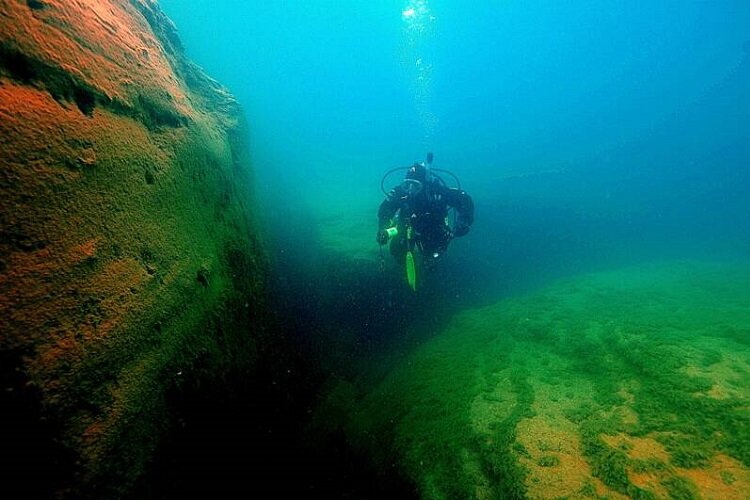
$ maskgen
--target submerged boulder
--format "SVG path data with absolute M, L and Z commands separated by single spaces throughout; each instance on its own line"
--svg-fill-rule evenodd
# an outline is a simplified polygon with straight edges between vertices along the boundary
M 252 189 L 244 127 L 234 97 L 185 58 L 173 24 L 152 0 L 0 0 L 0 353 L 0 403 L 8 423 L 0 432 L 4 454 L 15 453 L 16 468 L 34 471 L 37 479 L 25 493 L 48 487 L 75 496 L 117 497 L 126 494 L 147 466 L 169 416 L 164 395 L 186 378 L 194 381 L 243 364 L 251 365 L 266 311 L 262 299 L 267 265 L 254 230 Z M 11 478 L 2 488 L 19 484 Z

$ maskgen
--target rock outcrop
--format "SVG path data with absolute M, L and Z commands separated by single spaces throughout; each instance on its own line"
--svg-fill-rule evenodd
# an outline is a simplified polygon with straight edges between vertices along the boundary
M 27 453 L 14 458 L 19 469 L 42 462 L 61 477 L 48 479 L 59 492 L 80 496 L 116 497 L 127 493 L 149 462 L 168 417 L 164 394 L 187 377 L 199 380 L 202 372 L 215 374 L 231 365 L 251 363 L 265 308 L 262 302 L 266 263 L 254 232 L 251 176 L 240 111 L 231 95 L 185 58 L 174 26 L 152 0 L 0 0 L 0 381 L 2 385 L 0 404 L 9 422 L 1 432 L 5 452 Z

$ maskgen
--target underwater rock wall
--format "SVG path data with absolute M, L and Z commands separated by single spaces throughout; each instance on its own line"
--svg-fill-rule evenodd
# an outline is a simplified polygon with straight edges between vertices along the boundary
M 59 491 L 112 498 L 127 492 L 146 467 L 169 417 L 164 395 L 188 376 L 193 381 L 251 361 L 266 312 L 262 299 L 267 263 L 253 229 L 251 179 L 240 109 L 231 95 L 185 58 L 174 26 L 153 0 L 0 0 L 0 377 L 4 417 L 9 420 L 1 435 L 5 452 L 15 451 L 18 470 L 43 462 L 60 477 L 45 478 Z M 36 471 L 37 482 L 44 482 L 45 471 Z

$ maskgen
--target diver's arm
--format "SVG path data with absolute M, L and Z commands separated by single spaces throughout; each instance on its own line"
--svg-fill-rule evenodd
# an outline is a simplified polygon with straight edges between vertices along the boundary
M 388 232 L 386 230 L 392 223 L 394 217 L 400 206 L 401 198 L 394 188 L 388 194 L 386 198 L 381 204 L 378 211 L 378 230 L 376 234 L 376 242 L 380 245 L 384 245 L 388 242 L 389 238 Z
M 465 191 L 456 189 L 449 189 L 446 194 L 446 200 L 449 206 L 453 207 L 456 211 L 456 218 L 454 230 L 454 235 L 457 237 L 463 236 L 468 233 L 471 226 L 474 220 L 474 204 L 472 199 Z
M 386 229 L 389 225 L 399 208 L 401 203 L 402 195 L 397 188 L 393 188 L 388 194 L 384 200 L 380 205 L 378 212 L 378 226 L 379 230 Z

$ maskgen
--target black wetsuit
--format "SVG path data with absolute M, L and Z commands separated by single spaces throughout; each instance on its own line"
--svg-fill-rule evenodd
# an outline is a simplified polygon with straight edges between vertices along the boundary
M 391 190 L 379 208 L 378 215 L 380 231 L 396 224 L 399 234 L 391 240 L 390 251 L 397 260 L 402 261 L 408 248 L 418 247 L 425 258 L 434 258 L 445 252 L 452 237 L 465 236 L 474 220 L 474 205 L 470 196 L 464 191 L 453 188 L 449 188 L 437 180 L 433 180 L 417 194 L 411 195 L 400 185 Z M 449 226 L 447 220 L 449 208 L 455 209 L 456 215 L 453 231 Z M 411 231 L 411 240 L 409 240 L 409 231 Z

